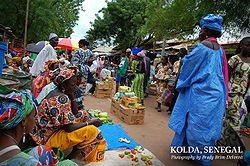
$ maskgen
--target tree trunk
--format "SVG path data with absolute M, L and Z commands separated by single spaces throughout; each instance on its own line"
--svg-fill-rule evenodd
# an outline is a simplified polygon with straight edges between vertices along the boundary
M 163 38 L 162 51 L 161 55 L 164 56 L 166 55 L 165 49 L 166 47 L 166 37 L 164 36 Z

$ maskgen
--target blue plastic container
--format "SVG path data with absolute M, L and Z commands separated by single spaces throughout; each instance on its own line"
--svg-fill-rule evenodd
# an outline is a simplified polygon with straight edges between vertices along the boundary
M 7 50 L 7 44 L 5 42 L 1 42 L 0 40 L 0 78 L 2 76 L 2 72 L 4 60 L 5 53 Z

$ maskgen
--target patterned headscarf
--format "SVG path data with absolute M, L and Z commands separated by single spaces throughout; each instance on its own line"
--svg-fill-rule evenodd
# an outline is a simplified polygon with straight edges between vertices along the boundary
M 51 79 L 55 80 L 53 81 L 57 86 L 61 84 L 67 80 L 71 78 L 76 75 L 77 71 L 77 67 L 63 67 L 65 68 L 61 68 L 54 70 L 51 74 L 50 72 Z
M 0 94 L 0 129 L 6 130 L 11 129 L 15 127 L 28 115 L 35 109 L 36 112 L 36 102 L 34 98 L 32 96 L 30 92 L 31 91 L 25 90 L 27 91 L 12 92 L 6 95 Z
M 212 14 L 208 14 L 207 16 L 203 17 L 202 18 L 200 24 L 202 29 L 203 27 L 203 29 L 206 28 L 212 30 L 219 31 L 217 32 L 222 32 L 222 28 L 223 18 L 220 16 L 219 16 Z
M 57 59 L 51 59 L 47 61 L 46 60 L 44 67 L 44 68 L 46 71 L 49 70 L 49 67 L 54 64 L 59 62 L 58 61 Z

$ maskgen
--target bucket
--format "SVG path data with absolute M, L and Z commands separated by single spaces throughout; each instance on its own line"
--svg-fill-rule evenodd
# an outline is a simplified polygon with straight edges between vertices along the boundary
M 7 50 L 7 44 L 5 42 L 1 42 L 0 40 L 0 78 L 2 76 L 2 72 L 4 60 L 5 53 Z

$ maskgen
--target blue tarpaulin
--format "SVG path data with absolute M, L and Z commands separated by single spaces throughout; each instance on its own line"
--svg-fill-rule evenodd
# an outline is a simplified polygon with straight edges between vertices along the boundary
M 102 131 L 102 134 L 105 139 L 107 143 L 107 150 L 112 150 L 120 148 L 124 148 L 133 149 L 137 146 L 141 146 L 131 138 L 121 126 L 120 124 L 108 125 L 110 124 L 104 124 L 98 128 Z M 125 139 L 130 140 L 130 143 L 128 144 L 124 142 L 119 142 L 119 138 L 127 138 Z

